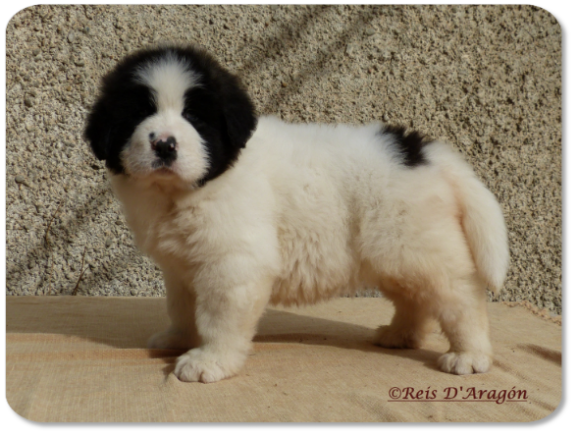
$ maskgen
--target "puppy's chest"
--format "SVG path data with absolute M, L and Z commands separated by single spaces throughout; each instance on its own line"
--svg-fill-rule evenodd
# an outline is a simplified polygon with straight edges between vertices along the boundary
M 194 231 L 199 228 L 199 215 L 195 213 L 194 208 L 182 208 L 171 199 L 152 194 L 152 195 L 129 198 L 121 198 L 125 207 L 127 221 L 134 235 L 136 245 L 159 263 L 163 264 L 172 259 L 184 260 L 190 257 L 191 247 L 194 247 L 198 232 Z
M 180 263 L 191 264 L 199 261 L 202 257 L 202 253 L 206 250 L 202 230 L 202 225 L 198 222 L 202 221 L 198 215 L 192 210 L 180 210 L 173 208 L 169 208 L 155 217 L 150 217 L 147 229 L 143 236 L 143 250 L 153 257 L 156 261 L 162 264 L 166 262 L 178 261 Z

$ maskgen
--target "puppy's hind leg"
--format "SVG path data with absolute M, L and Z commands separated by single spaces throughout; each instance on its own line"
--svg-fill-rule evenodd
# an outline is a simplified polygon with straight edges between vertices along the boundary
M 450 350 L 439 358 L 438 364 L 443 371 L 456 374 L 484 373 L 490 369 L 492 362 L 492 350 L 489 335 L 489 324 L 486 301 L 485 286 L 475 273 L 471 278 L 455 281 L 455 288 L 452 294 L 442 301 L 439 314 L 440 324 L 450 343 Z
M 388 348 L 403 348 L 416 349 L 420 348 L 425 338 L 434 328 L 434 321 L 431 315 L 427 310 L 426 306 L 420 302 L 403 295 L 403 290 L 394 294 L 383 292 L 387 297 L 393 301 L 396 311 L 390 324 L 378 328 L 375 338 L 375 344 Z

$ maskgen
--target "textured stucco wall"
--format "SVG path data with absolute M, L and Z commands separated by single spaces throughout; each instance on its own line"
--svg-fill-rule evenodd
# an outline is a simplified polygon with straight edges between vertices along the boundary
M 81 136 L 88 107 L 94 100 L 99 78 L 127 52 L 160 42 L 193 42 L 205 46 L 224 64 L 241 75 L 261 113 L 276 113 L 286 120 L 359 123 L 375 120 L 405 124 L 438 138 L 448 139 L 461 150 L 503 205 L 511 242 L 512 264 L 504 291 L 493 299 L 525 300 L 559 313 L 561 306 L 561 29 L 554 17 L 542 9 L 526 6 L 287 6 L 37 6 L 18 12 L 7 27 L 7 294 L 163 295 L 161 273 L 134 248 L 130 235 L 106 181 L 104 167 L 92 157 Z

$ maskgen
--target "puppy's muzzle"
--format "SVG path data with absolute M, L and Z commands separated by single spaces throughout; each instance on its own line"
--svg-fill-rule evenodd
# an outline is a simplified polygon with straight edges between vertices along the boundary
M 151 141 L 151 147 L 155 154 L 160 160 L 164 166 L 169 166 L 176 160 L 177 156 L 177 144 L 176 140 L 172 135 L 167 137 L 162 137 Z

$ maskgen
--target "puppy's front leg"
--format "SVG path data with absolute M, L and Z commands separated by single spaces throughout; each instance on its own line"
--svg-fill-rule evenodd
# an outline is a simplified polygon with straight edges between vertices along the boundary
M 148 348 L 173 349 L 188 349 L 200 345 L 200 340 L 196 330 L 195 315 L 195 294 L 184 285 L 177 271 L 164 267 L 163 269 L 166 292 L 167 299 L 166 299 L 168 314 L 171 321 L 171 325 L 166 331 L 158 332 L 148 339 Z
M 196 295 L 196 320 L 197 330 L 201 343 L 198 348 L 192 349 L 178 358 L 176 363 L 175 374 L 181 381 L 215 382 L 235 375 L 242 367 L 251 348 L 258 321 L 268 301 L 271 288 L 271 281 L 267 280 L 252 281 L 223 288 L 218 287 L 220 280 L 213 280 L 211 284 L 195 285 Z

